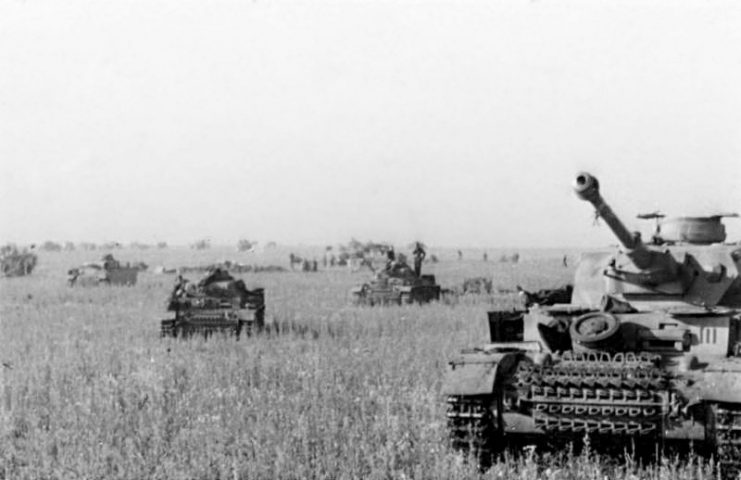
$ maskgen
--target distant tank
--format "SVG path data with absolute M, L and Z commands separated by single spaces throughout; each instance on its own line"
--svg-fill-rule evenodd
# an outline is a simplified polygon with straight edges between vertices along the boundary
M 27 251 L 19 251 L 17 247 L 13 245 L 7 245 L 0 248 L 0 269 L 2 276 L 9 277 L 25 276 L 31 274 L 37 263 L 38 259 L 36 255 Z
M 394 304 L 398 305 L 418 303 L 425 303 L 440 299 L 441 288 L 436 282 L 434 275 L 425 275 L 419 274 L 402 261 L 389 261 L 385 269 L 377 272 L 371 281 L 360 286 L 354 287 L 351 291 L 354 303 L 360 305 L 387 305 Z
M 721 217 L 710 220 L 715 226 L 695 234 L 685 218 L 675 230 L 686 235 L 675 235 L 663 225 L 664 240 L 645 245 L 639 234 L 630 232 L 601 197 L 597 179 L 586 173 L 577 175 L 574 188 L 580 198 L 590 202 L 621 243 L 617 250 L 584 254 L 577 268 L 570 302 L 546 306 L 534 305 L 527 311 L 495 311 L 489 313 L 490 343 L 464 351 L 451 362 L 442 388 L 448 402 L 447 419 L 453 447 L 474 454 L 484 466 L 506 445 L 565 441 L 579 443 L 588 433 L 593 446 L 613 445 L 623 451 L 636 445 L 637 451 L 670 448 L 693 449 L 716 458 L 724 478 L 738 473 L 741 462 L 741 246 L 724 243 L 725 231 L 717 227 Z
M 79 267 L 68 270 L 68 285 L 73 286 L 90 286 L 103 285 L 132 286 L 137 283 L 138 273 L 140 269 L 138 266 L 125 265 L 116 260 L 111 254 L 107 254 L 99 261 L 86 263 Z
M 236 279 L 225 270 L 217 268 L 195 285 L 180 276 L 168 300 L 168 311 L 173 312 L 174 318 L 161 321 L 161 336 L 188 337 L 198 333 L 207 336 L 219 332 L 240 336 L 242 332 L 249 334 L 261 330 L 264 326 L 264 314 L 265 308 L 264 289 L 260 288 L 248 290 L 243 280 Z

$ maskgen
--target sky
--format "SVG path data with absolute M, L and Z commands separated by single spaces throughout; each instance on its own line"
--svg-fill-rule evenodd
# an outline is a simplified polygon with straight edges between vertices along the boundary
M 232 245 L 238 238 L 294 244 L 328 244 L 357 239 L 406 243 L 418 239 L 435 246 L 596 246 L 614 242 L 605 225 L 594 226 L 592 208 L 575 198 L 570 187 L 577 172 L 585 170 L 598 176 L 605 198 L 631 229 L 651 226 L 634 218 L 637 213 L 659 210 L 671 215 L 741 211 L 741 3 L 733 1 L 532 0 L 423 2 L 419 1 L 194 1 L 8 0 L 0 3 L 0 241 L 27 243 L 49 240 L 189 243 L 201 237 Z M 729 239 L 741 240 L 741 219 L 728 219 Z

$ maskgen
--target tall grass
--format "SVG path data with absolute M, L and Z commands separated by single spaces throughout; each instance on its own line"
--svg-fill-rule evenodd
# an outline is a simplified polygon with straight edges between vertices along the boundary
M 64 271 L 80 257 L 80 253 L 42 253 L 41 268 L 30 277 L 0 280 L 0 361 L 0 478 L 57 479 L 223 478 L 236 479 L 283 478 L 425 478 L 438 479 L 489 478 L 547 479 L 660 478 L 710 478 L 707 466 L 671 460 L 645 469 L 629 462 L 606 462 L 589 452 L 541 458 L 528 454 L 508 458 L 484 473 L 446 446 L 445 403 L 439 389 L 447 362 L 461 348 L 479 343 L 487 337 L 485 310 L 518 303 L 514 295 L 471 297 L 454 305 L 438 304 L 419 307 L 357 308 L 348 306 L 347 290 L 370 275 L 339 270 L 314 274 L 284 273 L 243 276 L 248 284 L 266 287 L 269 323 L 303 327 L 236 340 L 222 337 L 186 341 L 160 340 L 158 330 L 173 277 L 143 274 L 135 287 L 77 289 L 64 285 Z M 502 287 L 519 283 L 535 288 L 562 283 L 571 275 L 558 256 L 529 259 L 526 252 L 520 264 L 445 261 L 431 268 L 445 287 L 467 276 L 489 275 Z M 171 250 L 146 253 L 162 255 L 169 265 L 205 263 L 228 252 Z M 123 260 L 138 260 L 134 251 L 121 252 Z M 255 261 L 270 263 L 275 260 L 259 256 Z

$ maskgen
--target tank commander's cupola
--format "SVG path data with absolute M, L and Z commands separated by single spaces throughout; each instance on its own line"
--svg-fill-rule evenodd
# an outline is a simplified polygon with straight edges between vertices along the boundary
M 721 213 L 705 216 L 688 216 L 667 218 L 662 214 L 656 213 L 637 215 L 641 219 L 656 219 L 656 230 L 652 240 L 656 244 L 679 244 L 706 245 L 726 242 L 726 231 L 725 226 L 722 222 L 722 217 L 734 218 L 738 217 L 738 213 Z

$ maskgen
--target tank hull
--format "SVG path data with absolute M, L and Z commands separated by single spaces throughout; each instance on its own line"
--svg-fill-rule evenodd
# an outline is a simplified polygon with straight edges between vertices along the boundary
M 30 275 L 35 267 L 38 260 L 36 255 L 31 253 L 13 253 L 5 255 L 0 255 L 0 275 L 6 277 L 14 277 Z
M 370 306 L 383 305 L 396 305 L 421 304 L 439 300 L 441 291 L 440 286 L 427 286 L 425 287 L 414 287 L 407 289 L 397 289 L 391 288 L 387 289 L 379 288 L 375 289 L 371 288 L 366 291 L 361 290 L 353 293 L 355 305 L 366 305 Z
M 264 326 L 264 306 L 254 310 L 242 309 L 237 311 L 228 309 L 222 310 L 206 310 L 181 314 L 172 319 L 161 320 L 161 337 L 186 338 L 196 335 L 207 337 L 217 334 L 233 335 L 238 338 L 243 333 L 248 335 L 259 332 Z
M 86 267 L 82 267 L 77 269 L 73 269 L 68 276 L 68 284 L 71 286 L 81 286 L 85 287 L 103 285 L 126 286 L 132 286 L 137 283 L 139 270 L 135 268 L 125 267 L 108 270 L 107 271 L 99 268 Z
M 435 283 L 434 275 L 424 275 L 411 281 L 396 281 L 392 279 L 388 281 L 374 281 L 352 289 L 353 304 L 370 306 L 383 305 L 398 305 L 421 304 L 440 300 L 441 287 Z
M 189 283 L 182 278 L 171 295 L 168 309 L 175 314 L 173 318 L 160 320 L 160 332 L 162 337 L 187 338 L 195 335 L 209 337 L 215 334 L 233 335 L 238 338 L 242 333 L 249 335 L 260 331 L 264 328 L 265 298 L 263 288 L 247 289 L 243 281 L 235 279 L 225 272 L 218 272 L 219 278 L 215 278 L 213 274 L 195 288 L 191 288 Z
M 474 455 L 485 466 L 508 445 L 581 443 L 588 434 L 591 447 L 619 452 L 647 446 L 642 450 L 654 453 L 670 449 L 691 449 L 719 460 L 725 479 L 738 472 L 741 464 L 741 361 L 733 339 L 741 321 L 737 312 L 714 314 L 692 310 L 680 312 L 649 312 L 614 314 L 619 326 L 613 334 L 620 342 L 578 345 L 571 339 L 572 349 L 563 350 L 551 348 L 559 342 L 557 324 L 568 323 L 574 325 L 604 313 L 573 305 L 558 305 L 547 308 L 535 308 L 526 312 L 489 312 L 491 343 L 462 353 L 450 363 L 443 387 L 447 402 L 447 421 L 452 447 Z

